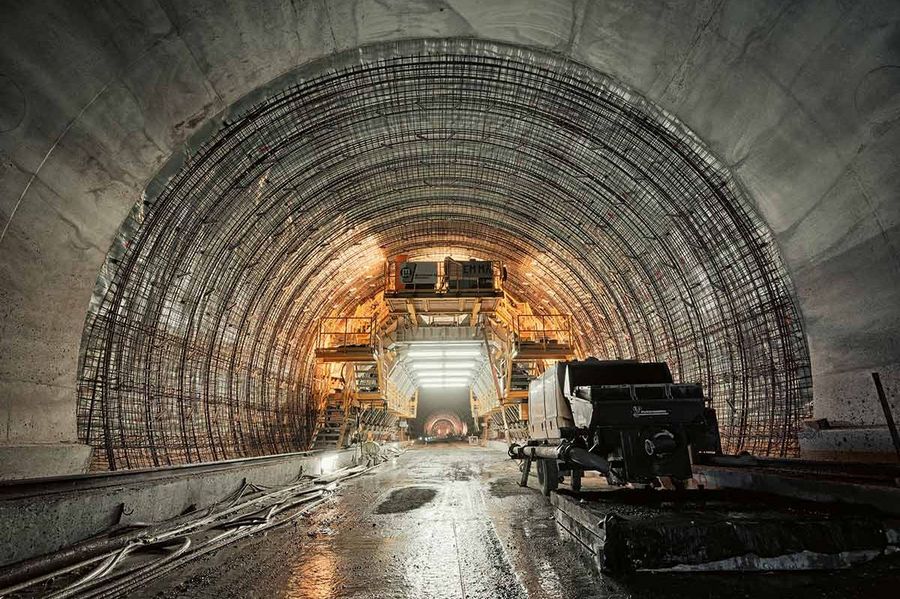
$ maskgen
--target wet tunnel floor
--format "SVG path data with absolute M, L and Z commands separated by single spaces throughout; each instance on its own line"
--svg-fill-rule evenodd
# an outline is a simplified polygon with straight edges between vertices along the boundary
M 499 451 L 457 444 L 417 447 L 364 476 L 345 482 L 336 499 L 321 507 L 305 521 L 226 548 L 173 572 L 167 579 L 150 584 L 134 597 L 216 598 L 279 597 L 286 599 L 363 598 L 519 598 L 730 597 L 780 596 L 805 597 L 892 596 L 898 584 L 876 568 L 852 573 L 649 576 L 621 583 L 596 573 L 572 540 L 561 538 L 553 518 L 553 508 L 536 490 L 517 487 L 517 466 Z

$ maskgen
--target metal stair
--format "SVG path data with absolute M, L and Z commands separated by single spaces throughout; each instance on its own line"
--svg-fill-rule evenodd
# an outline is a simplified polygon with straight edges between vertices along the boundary
M 537 365 L 533 362 L 513 362 L 511 366 L 510 391 L 523 391 L 527 393 L 529 387 L 530 381 L 536 378 L 539 375 Z
M 375 393 L 380 390 L 377 364 L 374 362 L 369 362 L 365 363 L 353 363 L 355 388 L 358 393 Z
M 339 392 L 333 392 L 328 396 L 325 408 L 320 416 L 316 434 L 310 449 L 316 450 L 335 449 L 340 447 L 346 422 L 346 417 L 343 394 Z

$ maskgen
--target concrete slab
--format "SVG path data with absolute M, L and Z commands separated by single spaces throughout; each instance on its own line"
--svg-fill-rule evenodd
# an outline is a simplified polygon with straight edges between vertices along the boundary
M 758 494 L 707 490 L 671 491 L 623 489 L 575 494 L 561 491 L 551 495 L 559 526 L 592 555 L 601 570 L 618 576 L 638 572 L 782 571 L 844 569 L 897 550 L 895 535 L 887 533 L 893 527 L 886 518 L 839 506 L 786 500 Z
M 817 430 L 806 429 L 800 431 L 799 436 L 801 455 L 807 459 L 830 460 L 850 460 L 862 462 L 886 463 L 899 461 L 887 426 L 873 427 L 833 428 Z
M 0 445 L 0 481 L 42 477 L 81 474 L 87 471 L 92 452 L 92 447 L 84 444 L 68 443 L 58 444 L 24 445 Z

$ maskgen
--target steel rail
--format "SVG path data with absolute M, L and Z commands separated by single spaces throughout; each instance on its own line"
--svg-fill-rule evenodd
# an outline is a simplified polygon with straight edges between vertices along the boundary
M 95 472 L 75 475 L 6 481 L 0 484 L 0 501 L 34 497 L 47 497 L 54 494 L 69 493 L 127 485 L 137 485 L 179 477 L 190 477 L 245 469 L 249 467 L 271 466 L 294 461 L 298 458 L 311 457 L 335 452 L 317 450 L 279 454 L 191 464 L 178 464 L 164 467 L 128 470 Z

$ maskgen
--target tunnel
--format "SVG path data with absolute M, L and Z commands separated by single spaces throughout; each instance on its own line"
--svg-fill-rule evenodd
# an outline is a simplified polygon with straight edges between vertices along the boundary
M 783 456 L 796 451 L 796 424 L 810 410 L 809 358 L 790 280 L 774 245 L 736 184 L 682 126 L 654 107 L 623 99 L 634 93 L 570 64 L 518 48 L 469 44 L 410 43 L 372 48 L 289 77 L 303 84 L 278 80 L 271 100 L 229 111 L 220 131 L 168 179 L 157 197 L 144 194 L 119 233 L 104 267 L 82 339 L 78 392 L 79 439 L 96 447 L 95 457 L 113 468 L 168 464 L 279 452 L 303 447 L 314 327 L 322 316 L 343 314 L 372 299 L 384 259 L 397 254 L 502 258 L 509 274 L 507 288 L 519 300 L 573 315 L 584 355 L 666 360 L 683 379 L 703 381 L 722 413 L 727 443 L 736 449 Z
M 0 484 L 4 530 L 14 537 L 25 502 L 54 506 L 27 515 L 27 529 L 44 532 L 60 517 L 73 522 L 39 542 L 12 543 L 0 560 L 0 588 L 43 559 L 131 520 L 161 522 L 247 494 L 286 493 L 308 477 L 353 491 L 315 495 L 320 510 L 368 510 L 402 532 L 408 517 L 470 521 L 443 492 L 491 497 L 485 510 L 509 506 L 512 519 L 544 514 L 559 524 L 541 539 L 574 532 L 580 513 L 564 498 L 584 488 L 606 502 L 602 483 L 637 492 L 769 493 L 787 500 L 874 506 L 891 514 L 900 444 L 894 421 L 900 370 L 900 258 L 898 254 L 900 11 L 893 2 L 457 2 L 281 1 L 102 2 L 86 7 L 49 0 L 0 8 L 0 307 Z M 473 591 L 476 596 L 570 596 L 581 583 L 542 584 L 529 578 L 527 541 L 502 523 L 491 532 L 451 529 L 457 548 L 473 547 L 460 534 L 518 547 L 514 555 L 457 553 L 459 585 L 473 584 L 462 564 L 479 564 L 507 586 Z M 315 515 L 310 524 L 314 577 L 298 596 L 359 596 L 319 570 L 355 571 L 345 548 L 317 538 Z M 654 422 L 696 399 L 705 411 L 678 425 L 645 425 L 639 436 L 596 430 L 602 401 L 629 392 L 628 422 Z M 830 565 L 871 547 L 860 539 L 857 546 L 818 550 Z M 674 477 L 662 470 L 677 446 L 691 456 Z M 614 591 L 587 566 L 583 575 L 602 597 Z M 424 447 L 416 436 L 469 440 Z M 576 378 L 613 370 L 605 386 Z M 561 404 L 534 397 L 558 384 Z M 424 581 L 404 574 L 408 588 L 429 588 Z M 451 486 L 434 483 L 428 459 Z M 547 568 L 564 572 L 562 549 Z M 846 490 L 843 484 L 876 485 L 877 491 Z M 84 498 L 61 508 L 66 492 Z M 70 591 L 89 592 L 94 577 Z M 875 593 L 885 576 L 869 575 Z M 459 595 L 438 585 L 433 596 Z M 761 501 L 727 497 L 743 507 Z M 739 577 L 722 588 L 744 589 Z M 231 529 L 250 531 L 246 517 Z
M 468 427 L 455 412 L 445 410 L 431 413 L 427 418 L 423 427 L 423 433 L 427 436 L 439 438 L 460 437 L 465 436 L 468 431 Z

